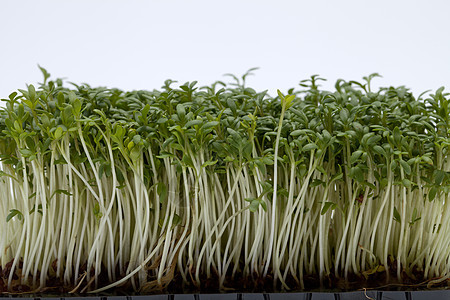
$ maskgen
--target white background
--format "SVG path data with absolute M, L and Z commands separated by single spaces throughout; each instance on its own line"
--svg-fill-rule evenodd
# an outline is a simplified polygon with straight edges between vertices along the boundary
M 379 85 L 405 85 L 417 93 L 444 85 L 450 88 L 450 0 L 407 1 L 355 1 L 262 1 L 229 0 L 225 1 L 95 1 L 91 0 L 83 1 L 34 1 L 12 0 L 0 2 L 0 98 L 4 98 L 17 88 L 24 88 L 26 83 L 36 83 L 42 79 L 36 64 L 44 66 L 55 77 L 64 77 L 71 81 L 127 89 L 148 89 L 159 88 L 165 79 L 171 78 L 180 82 L 198 80 L 202 84 L 209 84 L 216 80 L 224 80 L 223 73 L 241 74 L 251 67 L 260 67 L 255 76 L 249 78 L 249 84 L 258 89 L 268 89 L 272 95 L 278 87 L 283 90 L 297 85 L 300 80 L 316 73 L 328 79 L 325 88 L 332 88 L 336 79 L 357 80 L 374 71 L 384 76 L 375 82 Z

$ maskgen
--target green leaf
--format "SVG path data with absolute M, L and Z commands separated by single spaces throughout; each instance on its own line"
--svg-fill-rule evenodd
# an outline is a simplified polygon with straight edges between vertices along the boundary
M 395 127 L 393 132 L 393 136 L 395 144 L 398 146 L 402 145 L 401 144 L 401 142 L 402 136 L 400 130 L 398 127 Z
M 159 182 L 157 185 L 157 194 L 159 195 L 159 199 L 160 203 L 164 203 L 166 200 L 168 195 L 167 191 L 167 187 L 166 186 L 163 182 Z
M 438 189 L 436 187 L 432 187 L 429 192 L 428 195 L 428 199 L 430 202 L 434 200 L 436 196 Z
M 353 164 L 354 163 L 360 158 L 363 153 L 363 151 L 362 150 L 358 150 L 354 152 L 353 152 L 350 158 L 350 164 Z
M 187 128 L 197 125 L 201 124 L 204 122 L 201 120 L 192 120 L 188 122 L 187 122 L 184 127 Z
M 412 184 L 411 181 L 405 178 L 405 179 L 402 180 L 402 184 L 407 188 L 410 188 Z
M 37 97 L 35 87 L 33 85 L 29 85 L 28 88 L 28 94 L 30 98 L 30 100 L 34 101 Z
M 208 161 L 202 164 L 201 167 L 202 168 L 204 168 L 208 166 L 212 166 L 216 164 L 217 164 L 218 160 L 214 160 L 216 161 Z
M 22 128 L 20 124 L 16 119 L 14 122 L 14 129 L 18 132 L 22 132 Z
M 180 119 L 184 119 L 185 117 L 186 112 L 185 109 L 184 105 L 180 104 L 179 103 L 176 107 L 177 113 L 180 118 Z
M 44 81 L 45 83 L 50 76 L 50 73 L 47 72 L 47 70 L 39 65 L 38 66 L 38 67 L 41 71 L 44 77 Z
M 400 223 L 401 223 L 401 218 L 399 213 L 396 207 L 394 207 L 394 212 L 393 214 L 394 220 Z
M 190 156 L 186 155 L 184 155 L 182 159 L 182 162 L 187 166 L 193 168 L 195 168 L 194 164 Z
M 421 176 L 420 179 L 430 185 L 432 185 L 432 180 L 431 182 L 430 178 L 423 176 Z
M 315 187 L 321 185 L 325 186 L 325 182 L 321 181 L 323 180 L 318 179 L 314 179 L 310 184 L 310 187 Z
M 43 213 L 42 208 L 43 208 L 41 203 L 40 205 L 39 203 L 38 207 L 37 212 L 42 215 Z M 35 212 L 36 210 L 36 205 L 33 205 L 33 207 L 30 211 L 29 214 L 31 214 Z
M 23 157 L 27 158 L 33 155 L 34 154 L 33 151 L 32 151 L 28 149 L 19 149 L 19 151 Z
M 116 168 L 115 170 L 118 183 L 120 184 L 120 188 L 121 188 L 125 187 L 124 182 L 125 182 L 125 178 L 120 168 Z
M 65 97 L 64 93 L 60 91 L 57 96 L 58 105 L 61 109 L 62 108 L 65 102 Z
M 245 198 L 244 200 L 248 202 L 250 202 L 249 209 L 251 212 L 255 212 L 259 209 L 260 204 L 264 211 L 267 211 L 267 206 L 264 200 L 263 200 L 259 198 L 255 198 L 251 197 L 252 198 Z
M 261 161 L 266 165 L 273 165 L 274 163 L 273 157 L 269 156 L 265 156 L 261 158 Z
M 230 98 L 227 99 L 227 104 L 228 106 L 234 114 L 238 111 L 237 110 L 236 104 L 234 100 Z
M 363 131 L 364 127 L 358 122 L 353 122 L 352 124 L 354 129 L 359 132 Z
M 279 187 L 278 186 L 277 195 L 278 196 L 288 197 L 289 195 L 289 191 L 288 193 L 287 189 Z
M 142 110 L 141 112 L 143 117 L 145 118 L 143 119 L 146 119 L 149 111 L 150 109 L 150 105 L 148 104 L 146 104 Z
M 336 174 L 331 177 L 330 183 L 334 181 L 339 180 L 343 178 L 343 173 L 341 172 L 337 174 Z
M 325 202 L 321 211 L 321 215 L 322 215 L 326 214 L 329 209 L 334 210 L 337 206 L 337 204 L 333 202 Z
M 399 162 L 403 169 L 406 174 L 409 175 L 411 174 L 411 168 L 409 164 L 403 160 L 401 159 L 399 159 Z
M 367 141 L 367 145 L 370 146 L 371 146 L 377 143 L 381 140 L 382 137 L 378 135 L 374 135 L 376 136 L 371 136 Z
M 441 185 L 441 184 L 446 176 L 446 173 L 444 171 L 440 170 L 436 170 L 435 173 L 435 185 Z
M 343 109 L 341 109 L 340 112 L 339 111 L 341 121 L 345 124 L 349 123 L 348 122 L 349 113 L 347 109 L 345 108 Z
M 426 163 L 432 165 L 433 165 L 433 161 L 432 160 L 430 157 L 424 155 L 424 156 L 421 157 L 421 160 Z
M 267 205 L 265 201 L 261 199 L 259 201 L 261 206 L 266 213 L 267 211 Z
M 387 157 L 387 153 L 386 153 L 385 149 L 378 145 L 375 145 L 373 148 L 374 152 L 375 152 L 382 156 Z
M 73 115 L 76 115 L 74 116 L 79 117 L 80 113 L 81 113 L 82 103 L 80 99 L 76 98 L 73 103 L 72 105 L 73 109 Z
M 323 166 L 319 165 L 315 168 L 318 170 L 318 171 L 325 175 L 327 175 L 327 173 L 324 168 Z
M 290 135 L 294 137 L 296 137 L 300 135 L 304 135 L 305 133 L 305 131 L 303 130 L 295 130 L 291 132 Z
M 397 168 L 398 164 L 396 160 L 393 160 L 390 165 L 391 171 L 395 172 L 396 168 Z
M 180 225 L 182 220 L 180 216 L 179 215 L 175 213 L 172 220 L 172 226 L 171 230 L 172 229 L 176 226 Z
M 175 141 L 176 141 L 176 138 L 174 136 L 170 136 L 172 137 L 166 139 L 162 145 L 161 148 L 164 149 L 169 145 Z
M 130 157 L 133 162 L 137 162 L 137 161 L 141 156 L 142 152 L 140 151 L 138 147 L 134 147 L 130 152 L 129 157 L 130 155 Z
M 287 109 L 291 107 L 293 103 L 292 103 L 295 98 L 295 95 L 289 95 L 285 97 L 283 103 L 284 101 L 284 104 Z
M 278 89 L 277 88 L 277 93 L 279 98 L 283 100 L 285 97 L 282 92 Z
M 63 129 L 60 127 L 58 127 L 55 131 L 54 136 L 56 140 L 60 139 L 62 137 L 63 133 Z
M 14 218 L 16 215 L 19 220 L 22 220 L 23 216 L 23 215 L 19 210 L 15 209 L 11 209 L 9 214 L 8 215 L 6 219 L 6 222 L 8 222 L 13 218 Z
M 301 149 L 305 152 L 307 152 L 318 148 L 316 144 L 312 143 L 310 143 L 306 145 Z
M 63 194 L 69 196 L 73 195 L 69 192 L 69 191 L 61 189 L 58 189 L 54 191 L 53 194 Z
M 362 169 L 358 166 L 354 167 L 352 167 L 350 171 L 350 176 L 359 182 L 363 182 L 365 178 L 364 179 L 364 174 Z
M 161 159 L 168 158 L 175 158 L 175 155 L 171 153 L 167 152 L 164 152 L 164 151 L 160 153 L 161 154 L 156 156 L 156 157 Z
M 327 143 L 331 140 L 332 136 L 331 135 L 327 130 L 323 130 L 322 132 L 323 140 L 326 144 Z
M 93 212 L 95 217 L 96 217 L 98 221 L 103 215 L 101 212 L 101 209 L 98 201 L 95 201 Z
M 4 121 L 5 121 L 5 124 L 9 130 L 11 130 L 15 129 L 14 126 L 15 126 L 11 120 L 11 119 L 6 118 Z
M 218 121 L 211 121 L 209 122 L 208 122 L 203 125 L 202 124 L 201 130 L 206 130 L 214 127 L 220 124 Z
M 258 200 L 255 200 L 251 202 L 249 206 L 249 210 L 252 212 L 256 212 L 257 211 L 260 204 Z

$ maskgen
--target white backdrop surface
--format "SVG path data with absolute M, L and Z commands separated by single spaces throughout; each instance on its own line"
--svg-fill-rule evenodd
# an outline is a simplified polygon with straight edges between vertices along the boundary
M 217 1 L 183 1 L 179 0 L 144 1 L 45 0 L 41 1 L 8 0 L 0 2 L 0 98 L 4 98 L 15 89 L 24 88 L 26 83 L 36 83 L 42 79 L 36 64 L 43 66 L 55 77 L 63 77 L 70 81 L 126 89 L 158 89 L 167 78 L 181 82 L 197 80 L 202 84 L 208 84 L 216 80 L 224 80 L 223 73 L 241 74 L 251 67 L 260 67 L 255 76 L 249 78 L 249 84 L 258 89 L 268 89 L 272 95 L 278 87 L 284 91 L 313 74 L 319 74 L 329 80 L 324 87 L 332 88 L 336 79 L 357 80 L 374 71 L 384 76 L 375 82 L 379 85 L 405 85 L 417 93 L 444 85 L 450 88 L 450 1 L 438 0 L 421 1 L 353 0 L 331 1 L 251 1 L 239 0 Z

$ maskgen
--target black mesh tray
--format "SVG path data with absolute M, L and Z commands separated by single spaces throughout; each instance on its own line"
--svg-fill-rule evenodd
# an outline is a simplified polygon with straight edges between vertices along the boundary
M 241 293 L 219 294 L 172 294 L 140 296 L 112 296 L 62 297 L 55 296 L 53 297 L 27 297 L 28 299 L 39 300 L 450 300 L 450 290 L 434 290 L 432 291 L 362 291 L 350 292 L 328 293 L 315 292 L 305 293 Z M 1 298 L 11 298 L 16 296 L 11 295 Z M 20 298 L 26 298 L 23 294 Z

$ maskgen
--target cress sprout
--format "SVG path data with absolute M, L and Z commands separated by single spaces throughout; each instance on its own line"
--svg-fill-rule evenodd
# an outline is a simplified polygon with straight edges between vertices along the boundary
M 370 85 L 376 74 L 365 77 L 363 82 L 338 80 L 332 92 L 320 90 L 318 75 L 300 82 L 300 88 L 272 97 L 265 91 L 259 92 L 245 85 L 246 74 L 230 85 L 220 81 L 200 88 L 195 81 L 176 86 L 169 79 L 160 90 L 125 92 L 117 89 L 95 88 L 85 84 L 65 87 L 60 79 L 50 81 L 50 74 L 42 68 L 44 83 L 11 94 L 0 111 L 0 225 L 0 258 L 3 280 L 0 285 L 2 291 L 16 291 L 18 286 L 39 290 L 57 282 L 72 292 L 98 292 L 125 284 L 142 291 L 162 290 L 178 278 L 185 284 L 201 288 L 204 279 L 215 280 L 222 290 L 239 278 L 256 286 L 265 278 L 272 278 L 274 288 L 305 288 L 305 278 L 311 276 L 323 282 L 331 278 L 368 277 L 380 272 L 399 280 L 425 278 L 435 285 L 450 278 L 450 158 L 450 134 L 449 95 L 441 88 L 428 96 L 415 97 L 405 87 L 372 89 Z

